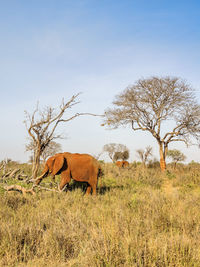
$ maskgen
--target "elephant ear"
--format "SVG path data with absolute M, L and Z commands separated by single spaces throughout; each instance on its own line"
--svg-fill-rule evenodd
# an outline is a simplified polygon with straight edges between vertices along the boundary
M 50 157 L 47 161 L 45 165 L 45 169 L 46 169 L 50 170 L 51 174 L 53 172 L 53 168 L 55 157 L 56 156 L 51 156 L 53 157 Z
M 55 175 L 61 170 L 64 164 L 64 160 L 65 160 L 63 155 L 59 155 L 55 156 L 53 167 L 52 174 Z

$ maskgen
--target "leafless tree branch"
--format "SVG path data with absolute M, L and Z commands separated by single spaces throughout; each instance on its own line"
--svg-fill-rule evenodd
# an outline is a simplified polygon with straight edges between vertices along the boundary
M 160 157 L 162 168 L 165 168 L 165 159 L 168 148 L 169 142 L 181 141 L 188 145 L 194 138 L 200 143 L 200 107 L 193 93 L 191 86 L 181 79 L 176 77 L 166 77 L 153 77 L 146 79 L 140 79 L 134 84 L 128 87 L 120 94 L 116 96 L 113 102 L 114 107 L 110 108 L 105 111 L 105 118 L 104 125 L 107 125 L 110 129 L 115 129 L 121 126 L 131 125 L 131 127 L 134 131 L 141 130 L 150 132 L 159 145 Z M 174 126 L 170 130 L 170 124 Z
M 26 146 L 26 150 L 32 150 L 34 153 L 33 169 L 32 171 L 33 175 L 36 179 L 40 161 L 40 156 L 52 141 L 59 138 L 62 138 L 62 135 L 55 133 L 58 125 L 61 123 L 69 122 L 77 117 L 84 115 L 99 116 L 104 116 L 91 113 L 77 113 L 68 117 L 69 118 L 64 118 L 66 111 L 70 109 L 79 103 L 77 99 L 80 93 L 74 95 L 66 103 L 63 99 L 61 104 L 57 110 L 49 106 L 47 106 L 44 110 L 40 111 L 38 102 L 36 108 L 33 112 L 32 115 L 25 111 L 26 118 L 25 122 L 31 142 Z

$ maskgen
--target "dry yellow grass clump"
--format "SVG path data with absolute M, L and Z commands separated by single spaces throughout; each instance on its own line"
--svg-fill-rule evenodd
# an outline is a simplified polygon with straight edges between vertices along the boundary
M 0 219 L 0 266 L 26 266 L 30 267 L 43 266 L 99 266 L 151 266 L 200 266 L 200 192 L 199 188 L 200 182 L 200 174 L 199 169 L 174 170 L 162 173 L 157 169 L 145 169 L 140 166 L 133 166 L 128 169 L 121 170 L 111 164 L 104 164 L 104 176 L 100 178 L 97 197 L 84 197 L 81 188 L 60 194 L 52 192 L 38 192 L 35 196 L 29 195 L 23 196 L 17 192 L 9 193 L 1 191 Z

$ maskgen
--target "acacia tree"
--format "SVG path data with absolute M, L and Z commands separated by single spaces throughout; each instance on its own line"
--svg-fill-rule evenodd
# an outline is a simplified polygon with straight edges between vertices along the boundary
M 125 153 L 123 152 L 128 151 L 127 147 L 126 146 L 122 144 L 111 143 L 109 144 L 104 145 L 103 150 L 103 152 L 107 152 L 108 154 L 108 155 L 113 162 L 117 159 L 114 157 L 116 152 Z
M 32 146 L 33 150 L 33 157 L 32 178 L 36 179 L 40 163 L 40 158 L 41 156 L 52 141 L 59 138 L 62 138 L 62 135 L 56 133 L 57 126 L 61 123 L 70 121 L 81 115 L 87 115 L 100 116 L 95 114 L 87 113 L 77 113 L 73 115 L 68 115 L 68 118 L 63 118 L 67 111 L 68 111 L 75 105 L 79 103 L 77 98 L 80 95 L 78 94 L 72 96 L 70 100 L 64 103 L 64 99 L 58 109 L 47 106 L 44 110 L 39 110 L 38 104 L 32 115 L 25 110 L 26 119 L 24 122 L 27 128 L 30 140 L 28 147 Z
M 116 161 L 120 159 L 124 160 L 122 161 L 128 160 L 129 156 L 129 150 L 126 150 L 122 152 L 119 151 L 115 152 L 113 157 L 114 161 Z
M 167 155 L 167 157 L 171 158 L 171 159 L 174 163 L 174 170 L 176 167 L 177 163 L 185 160 L 186 158 L 186 156 L 180 151 L 176 149 L 172 149 L 174 150 L 168 150 Z
M 196 100 L 192 89 L 186 82 L 179 78 L 175 77 L 152 77 L 147 79 L 139 79 L 135 84 L 128 87 L 120 94 L 116 96 L 113 102 L 114 107 L 110 108 L 105 111 L 105 125 L 108 125 L 114 129 L 120 127 L 118 126 L 130 125 L 134 131 L 140 130 L 149 132 L 156 140 L 159 146 L 160 160 L 160 166 L 162 170 L 166 169 L 166 156 L 169 143 L 174 142 L 181 141 L 188 145 L 191 141 L 190 137 L 194 137 L 199 140 L 200 134 L 200 107 Z

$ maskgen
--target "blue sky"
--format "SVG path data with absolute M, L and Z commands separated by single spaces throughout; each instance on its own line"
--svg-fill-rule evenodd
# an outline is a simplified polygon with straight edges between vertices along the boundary
M 188 81 L 196 90 L 200 90 L 200 1 L 140 0 L 135 1 L 121 0 L 80 0 L 36 0 L 32 1 L 12 0 L 0 1 L 0 90 L 1 94 L 0 117 L 1 128 L 0 141 L 0 160 L 7 157 L 23 162 L 28 160 L 29 154 L 24 151 L 28 136 L 24 123 L 24 110 L 33 111 L 38 100 L 41 107 L 48 105 L 58 106 L 63 98 L 68 99 L 75 93 L 82 92 L 79 98 L 81 103 L 74 107 L 74 112 L 89 112 L 101 114 L 109 107 L 115 96 L 139 78 L 154 75 L 170 75 L 182 77 Z M 58 126 L 58 133 L 63 132 L 69 138 L 60 142 L 64 151 L 97 154 L 102 150 L 103 145 L 111 142 L 125 144 L 131 150 L 131 161 L 136 159 L 135 150 L 149 145 L 153 145 L 154 155 L 157 156 L 157 145 L 151 136 L 146 133 L 134 132 L 129 128 L 114 130 L 106 130 L 99 125 L 103 122 L 99 118 L 87 117 L 81 117 L 68 124 Z M 171 147 L 181 149 L 186 155 L 188 161 L 193 160 L 200 161 L 199 149 L 195 147 L 186 148 L 182 143 Z M 196 95 L 200 100 L 200 92 Z

